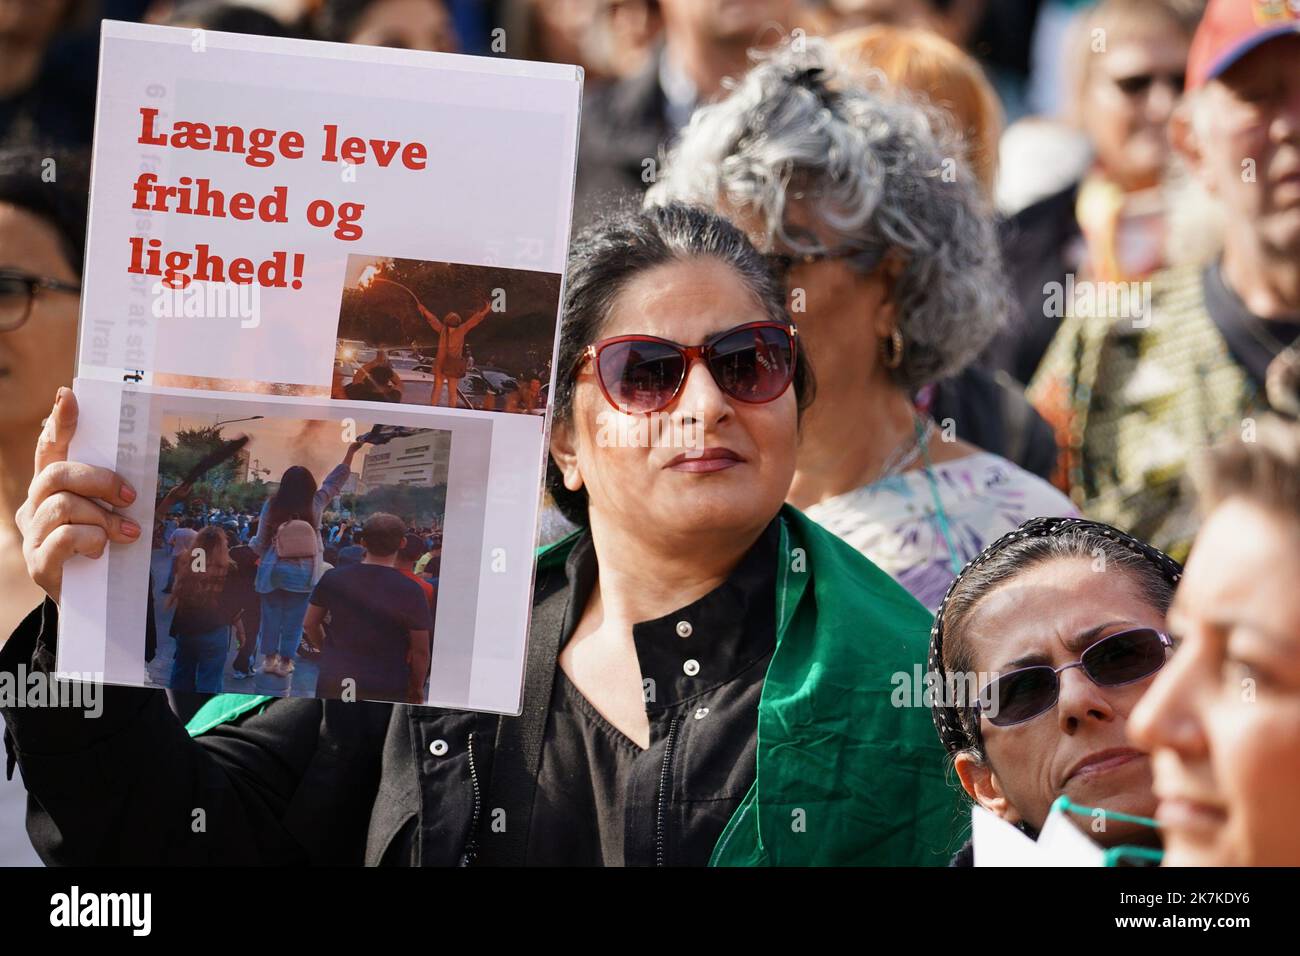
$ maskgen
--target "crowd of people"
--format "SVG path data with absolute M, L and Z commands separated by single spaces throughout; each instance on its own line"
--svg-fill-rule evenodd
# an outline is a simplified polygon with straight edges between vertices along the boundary
M 339 497 L 361 442 L 351 444 L 343 460 L 319 483 L 305 466 L 290 466 L 255 516 L 205 508 L 197 517 L 183 516 L 189 485 L 177 484 L 159 501 L 157 545 L 169 568 L 154 602 L 174 642 L 172 664 L 165 686 L 174 691 L 218 694 L 260 673 L 268 677 L 256 683 L 258 693 L 422 702 L 426 697 L 441 551 L 441 533 L 387 513 L 370 514 L 364 521 L 332 515 L 327 522 L 325 509 Z M 311 660 L 319 669 L 306 680 L 294 680 L 297 659 Z M 150 659 L 157 653 L 156 643 L 145 652 Z M 421 648 L 417 657 L 409 653 L 417 642 Z
M 981 850 L 965 841 L 972 803 L 1035 838 L 1064 797 L 1111 859 L 1182 865 L 1300 865 L 1300 833 L 1287 804 L 1300 768 L 1300 220 L 1300 9 L 1284 0 L 1115 0 L 961 4 L 676 0 L 574 3 L 566 21 L 546 3 L 323 2 L 291 22 L 221 2 L 149 4 L 155 21 L 489 54 L 490 25 L 506 24 L 506 54 L 583 63 L 588 72 L 554 393 L 544 518 L 520 717 L 346 701 L 345 679 L 383 700 L 421 700 L 440 541 L 388 514 L 320 529 L 335 477 L 289 476 L 248 526 L 191 528 L 211 567 L 240 569 L 239 548 L 253 552 L 264 672 L 287 678 L 300 643 L 339 656 L 319 671 L 318 699 L 212 698 L 192 739 L 161 693 L 106 687 L 105 713 L 131 713 L 114 731 L 25 714 L 12 743 L 29 792 L 28 827 L 45 861 L 647 865 L 972 864 Z M 6 537 L 0 583 L 13 612 L 0 670 L 50 666 L 64 561 L 136 543 L 141 530 L 118 513 L 135 495 L 114 473 L 67 460 L 77 402 L 61 387 L 52 412 L 36 405 L 70 374 L 85 181 L 39 182 L 38 150 L 0 153 L 0 355 L 22 401 L 2 402 Z M 171 591 L 197 689 L 206 689 L 213 617 L 183 610 L 217 586 L 179 565 Z M 11 141 L 51 93 L 39 57 L 9 70 L 0 141 Z M 689 448 L 602 441 L 610 414 L 632 420 L 662 413 L 703 439 Z M 79 792 L 63 783 L 93 761 L 129 765 L 132 800 Z M 204 834 L 158 824 L 184 816 L 197 786 L 213 795 Z M 927 692 L 900 704 L 896 679 L 924 667 Z M 512 826 L 487 826 L 483 806 L 502 809 Z M 391 639 L 375 639 L 377 605 Z

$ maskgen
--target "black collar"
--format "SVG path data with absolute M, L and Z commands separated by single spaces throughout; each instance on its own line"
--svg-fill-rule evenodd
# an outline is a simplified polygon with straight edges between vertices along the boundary
M 677 705 L 730 681 L 767 656 L 775 646 L 775 609 L 776 563 L 780 539 L 779 518 L 774 518 L 721 585 L 697 600 L 662 617 L 634 625 L 633 631 L 649 712 Z M 577 540 L 565 563 L 571 598 L 560 642 L 561 649 L 574 632 L 598 579 L 597 558 L 589 530 Z
M 1290 320 L 1263 319 L 1253 314 L 1234 290 L 1229 287 L 1222 274 L 1222 259 L 1207 265 L 1202 274 L 1202 286 L 1206 310 L 1225 341 L 1232 356 L 1245 370 L 1259 390 L 1263 390 L 1268 367 L 1275 357 L 1287 347 L 1300 340 L 1300 323 Z

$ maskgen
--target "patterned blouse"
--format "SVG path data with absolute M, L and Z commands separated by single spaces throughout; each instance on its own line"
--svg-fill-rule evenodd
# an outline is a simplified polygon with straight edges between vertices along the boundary
M 1078 516 L 1069 499 L 1041 479 L 1001 457 L 987 452 L 979 452 L 932 466 L 933 487 L 924 469 L 905 472 L 826 500 L 805 510 L 806 514 L 864 554 L 893 577 L 932 612 L 936 609 L 960 567 L 979 553 L 988 544 L 1033 516 Z M 956 554 L 956 567 L 935 503 L 936 488 Z

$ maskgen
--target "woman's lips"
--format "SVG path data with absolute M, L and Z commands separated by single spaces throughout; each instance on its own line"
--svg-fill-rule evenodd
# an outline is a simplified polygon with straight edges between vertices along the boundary
M 1285 202 L 1300 197 L 1300 170 L 1295 170 L 1285 175 L 1277 177 L 1273 180 L 1272 186 L 1275 196 Z
M 690 473 L 708 473 L 726 470 L 744 462 L 744 458 L 729 449 L 721 447 L 713 447 L 682 453 L 670 460 L 664 467 L 671 470 Z
M 1174 797 L 1160 799 L 1155 816 L 1156 821 L 1163 827 L 1184 831 L 1212 832 L 1222 826 L 1226 820 L 1226 811 L 1219 807 L 1190 798 Z
M 1064 779 L 1066 783 L 1078 777 L 1089 777 L 1105 773 L 1125 765 L 1135 760 L 1147 756 L 1143 752 L 1130 748 L 1121 748 L 1096 752 L 1082 759 L 1071 768 Z

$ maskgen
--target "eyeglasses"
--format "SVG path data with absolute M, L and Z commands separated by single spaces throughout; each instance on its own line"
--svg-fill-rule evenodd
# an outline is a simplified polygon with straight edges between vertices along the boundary
M 977 717 L 982 714 L 995 726 L 1004 727 L 1026 722 L 1050 710 L 1058 702 L 1060 687 L 1059 674 L 1071 668 L 1080 667 L 1094 684 L 1104 687 L 1121 686 L 1149 678 L 1164 666 L 1172 640 L 1167 634 L 1150 628 L 1135 628 L 1107 636 L 1084 650 L 1078 661 L 1054 668 L 1048 665 L 1037 665 L 1014 670 L 991 681 L 982 689 L 974 706 Z
M 0 332 L 12 331 L 22 326 L 30 316 L 37 289 L 43 289 L 76 294 L 81 291 L 81 285 L 48 278 L 35 276 L 13 270 L 0 269 Z
M 880 262 L 882 256 L 876 251 L 856 247 L 843 247 L 832 250 L 821 250 L 803 253 L 766 253 L 763 257 L 767 262 L 771 273 L 776 278 L 785 280 L 795 265 L 806 265 L 820 262 L 859 257 L 858 268 L 864 271 L 868 271 Z
M 752 404 L 769 403 L 782 395 L 793 380 L 796 351 L 796 330 L 790 325 L 767 320 L 740 325 L 712 336 L 701 346 L 686 346 L 650 335 L 626 335 L 609 338 L 587 346 L 574 367 L 575 375 L 588 359 L 593 362 L 599 387 L 607 402 L 624 413 L 651 414 L 668 406 L 679 396 L 693 360 L 703 360 L 720 390 L 733 399 Z
M 1181 95 L 1185 86 L 1185 74 L 1181 72 L 1172 72 L 1164 74 L 1145 73 L 1113 78 L 1114 85 L 1125 95 L 1131 97 L 1146 95 L 1156 82 L 1161 82 L 1168 86 L 1176 97 Z

